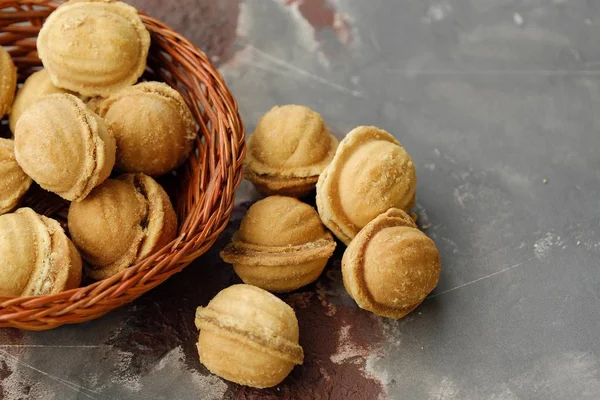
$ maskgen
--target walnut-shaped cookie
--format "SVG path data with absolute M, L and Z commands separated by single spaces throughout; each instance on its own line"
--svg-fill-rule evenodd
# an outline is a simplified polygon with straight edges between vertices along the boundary
M 386 131 L 373 126 L 362 126 L 354 129 L 342 140 L 332 161 L 319 178 L 316 197 L 319 214 L 325 225 L 344 243 L 348 244 L 364 226 L 380 214 L 393 207 L 408 211 L 414 206 L 417 180 L 414 164 L 410 156 L 398 141 Z
M 43 97 L 25 110 L 17 122 L 15 130 L 15 155 L 18 163 L 25 172 L 29 176 L 44 189 L 53 192 L 67 200 L 77 201 L 86 197 L 92 189 L 104 181 L 110 175 L 115 161 L 116 143 L 111 131 L 100 117 L 94 113 L 78 98 L 69 94 L 52 94 Z
M 39 70 L 27 78 L 23 85 L 18 91 L 14 101 L 10 115 L 10 128 L 14 135 L 17 121 L 25 109 L 45 95 L 57 93 L 68 93 L 68 91 L 64 89 L 56 87 L 52 82 L 46 69 Z
M 125 174 L 116 179 L 109 179 L 92 191 L 84 200 L 71 203 L 68 215 L 68 227 L 73 241 L 89 265 L 88 275 L 94 279 L 106 279 L 156 252 L 174 239 L 177 231 L 177 218 L 169 198 L 163 188 L 152 178 L 143 174 Z
M 255 185 L 260 192 L 267 195 L 276 194 L 295 197 L 301 197 L 313 190 L 320 174 L 331 161 L 338 145 L 338 140 L 330 134 L 326 125 L 320 114 L 304 106 L 296 105 L 285 105 L 274 107 L 260 119 L 254 132 L 247 138 L 247 153 L 244 164 L 245 177 Z
M 44 66 L 48 71 L 54 85 L 88 96 L 107 96 L 116 91 L 135 83 L 145 70 L 150 41 L 150 36 L 135 8 L 122 2 L 107 0 L 72 0 L 58 7 L 46 20 L 37 38 L 37 50 Z
M 81 281 L 82 269 L 81 257 L 58 222 L 49 218 L 39 215 L 29 208 L 22 208 L 13 213 L 0 216 L 0 296 L 26 296 L 55 294 L 60 292 L 78 287 Z
M 299 344 L 299 332 L 298 321 L 292 308 L 281 300 L 265 290 L 249 285 L 234 285 L 219 292 L 206 307 L 197 307 L 195 323 L 200 332 L 197 344 L 200 360 L 211 372 L 227 380 L 243 385 L 259 388 L 271 387 L 280 383 L 292 370 L 295 366 L 303 363 L 303 351 Z
M 366 225 L 353 240 L 345 251 L 342 261 L 342 272 L 344 285 L 350 295 L 360 307 L 381 316 L 396 319 L 402 318 L 415 309 L 437 285 L 441 268 L 439 253 L 435 243 L 417 228 L 410 216 L 400 209 L 390 209 Z
M 17 70 L 9 53 L 0 45 L 0 119 L 9 113 L 14 99 L 17 82 Z
M 231 243 L 221 252 L 222 259 L 232 264 L 236 273 L 246 283 L 274 292 L 288 292 L 306 285 L 316 280 L 321 274 L 336 246 L 331 234 L 325 230 L 317 213 L 312 207 L 294 198 L 279 196 L 271 196 L 257 202 L 251 206 L 243 220 L 240 229 L 234 236 Z
M 187 159 L 197 135 L 196 124 L 192 114 L 181 94 L 163 82 L 144 82 L 124 89 L 105 99 L 93 99 L 87 104 L 103 118 L 114 133 L 117 143 L 116 167 L 123 172 L 140 172 L 156 177 L 165 174 L 181 165 Z
M 0 215 L 11 211 L 16 208 L 24 194 L 27 192 L 32 182 L 31 178 L 27 176 L 18 164 L 14 155 L 14 140 L 0 138 Z

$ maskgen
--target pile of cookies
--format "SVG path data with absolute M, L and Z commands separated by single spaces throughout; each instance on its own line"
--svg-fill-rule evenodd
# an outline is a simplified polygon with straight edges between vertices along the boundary
M 84 259 L 87 276 L 97 280 L 108 278 L 150 255 L 172 241 L 177 234 L 177 218 L 169 197 L 154 178 L 167 174 L 182 164 L 191 152 L 197 133 L 195 120 L 183 97 L 175 90 L 161 82 L 137 82 L 145 70 L 151 38 L 136 9 L 124 3 L 110 0 L 73 0 L 60 6 L 48 17 L 38 36 L 37 52 L 45 67 L 29 76 L 17 93 L 17 70 L 8 52 L 0 46 L 0 118 L 8 114 L 14 139 L 0 139 L 0 292 L 0 296 L 21 296 L 53 294 L 80 286 Z M 68 215 L 68 236 L 59 223 L 28 208 L 17 209 L 33 182 L 71 202 Z
M 381 316 L 398 319 L 413 311 L 437 285 L 441 268 L 439 253 L 434 242 L 421 232 L 409 214 L 415 203 L 417 179 L 413 161 L 401 144 L 388 132 L 372 126 L 356 127 L 340 142 L 330 134 L 321 116 L 309 108 L 295 104 L 273 108 L 261 118 L 254 133 L 248 137 L 245 175 L 266 197 L 251 206 L 231 242 L 221 253 L 222 259 L 233 265 L 235 271 L 245 284 L 232 286 L 222 291 L 205 307 L 198 307 L 195 323 L 200 330 L 198 348 L 201 362 L 212 372 L 226 379 L 245 385 L 261 388 L 277 385 L 303 360 L 298 333 L 298 322 L 291 308 L 270 292 L 290 292 L 315 281 L 323 271 L 336 246 L 332 233 L 346 247 L 342 261 L 343 284 L 359 307 Z M 316 209 L 298 199 L 305 197 L 316 188 Z
M 181 94 L 161 82 L 137 82 L 145 70 L 151 38 L 134 7 L 112 0 L 72 0 L 58 7 L 47 19 L 37 38 L 37 52 L 45 68 L 31 75 L 17 92 L 17 70 L 8 52 L 0 46 L 0 118 L 8 115 L 13 138 L 0 140 L 0 296 L 49 295 L 80 286 L 83 273 L 96 280 L 109 278 L 159 250 L 175 238 L 179 224 L 169 197 L 154 178 L 171 172 L 187 160 L 197 137 L 196 121 Z M 385 317 L 400 319 L 416 308 L 437 285 L 441 268 L 438 249 L 407 213 L 415 206 L 416 172 L 411 157 L 393 136 L 377 127 L 357 126 L 340 143 L 329 131 L 320 114 L 304 106 L 291 105 L 273 108 L 261 118 L 253 134 L 248 137 L 245 176 L 267 197 L 251 206 L 239 229 L 221 255 L 245 283 L 222 290 L 206 307 L 199 307 L 196 313 L 199 359 L 211 372 L 234 382 L 259 388 L 275 386 L 303 361 L 297 318 L 292 308 L 272 293 L 290 292 L 313 282 L 320 276 L 337 246 L 334 236 L 346 247 L 342 261 L 343 284 L 359 307 Z M 57 221 L 19 205 L 33 183 L 69 201 L 68 234 Z M 316 209 L 299 200 L 316 190 Z

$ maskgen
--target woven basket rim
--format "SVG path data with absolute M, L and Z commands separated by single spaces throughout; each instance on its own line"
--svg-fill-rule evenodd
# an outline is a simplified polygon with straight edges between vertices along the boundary
M 178 237 L 149 257 L 107 279 L 56 294 L 24 297 L 0 297 L 0 327 L 14 326 L 23 329 L 40 330 L 96 318 L 138 297 L 181 270 L 210 247 L 227 225 L 233 209 L 235 190 L 242 181 L 242 163 L 245 153 L 245 131 L 236 100 L 227 87 L 222 77 L 205 54 L 184 37 L 168 26 L 142 12 L 138 12 L 152 36 L 152 46 L 160 49 L 152 54 L 161 71 L 167 66 L 171 75 L 165 74 L 165 80 L 183 95 L 193 112 L 198 128 L 199 135 L 196 141 L 197 155 L 191 155 L 185 166 L 187 185 L 177 196 L 184 196 L 185 202 L 179 198 L 177 203 L 190 207 L 183 220 L 180 207 L 175 206 L 179 218 Z M 0 0 L 0 45 L 4 46 L 7 38 L 20 49 L 26 40 L 38 35 L 33 29 L 23 30 L 11 24 L 23 21 L 39 21 L 35 29 L 61 2 L 34 0 Z M 15 57 L 16 63 L 35 63 L 36 54 Z M 109 304 L 102 306 L 108 297 L 113 301 Z M 14 11 L 6 10 L 20 6 Z M 209 207 L 217 207 L 217 212 Z M 92 312 L 85 314 L 92 307 Z

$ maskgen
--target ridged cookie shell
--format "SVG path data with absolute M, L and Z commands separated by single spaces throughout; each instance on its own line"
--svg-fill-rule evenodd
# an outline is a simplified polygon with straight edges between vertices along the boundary
M 416 308 L 437 285 L 441 268 L 438 251 L 434 242 L 418 229 L 412 219 L 403 210 L 391 209 L 366 225 L 349 245 L 344 254 L 342 261 L 342 271 L 344 286 L 350 295 L 360 307 L 385 317 L 397 319 L 403 317 Z
M 10 55 L 1 45 L 0 47 L 0 119 L 5 115 L 9 113 L 14 99 L 17 82 L 17 69 L 14 64 Z
M 26 174 L 43 188 L 71 201 L 81 200 L 87 196 L 93 188 L 108 178 L 114 164 L 116 148 L 114 137 L 101 118 L 90 110 L 81 100 L 71 94 L 52 94 L 43 97 L 26 109 L 17 122 L 15 133 L 15 154 L 17 161 Z
M 258 175 L 264 175 L 277 177 L 304 178 L 318 176 L 332 159 L 339 141 L 330 133 L 320 114 L 310 108 L 299 105 L 286 105 L 274 107 L 261 117 L 254 132 L 248 137 L 247 144 L 248 151 L 245 161 L 245 168 Z
M 26 79 L 23 85 L 18 91 L 14 101 L 10 115 L 10 128 L 14 135 L 17 121 L 26 108 L 45 95 L 56 93 L 68 93 L 68 91 L 64 89 L 56 87 L 52 82 L 46 69 L 42 69 L 42 70 L 35 72 Z
M 163 82 L 144 82 L 124 89 L 105 99 L 94 99 L 87 104 L 102 117 L 114 132 L 117 143 L 116 167 L 123 172 L 141 172 L 154 177 L 163 175 L 181 165 L 188 157 L 197 134 L 195 121 L 191 112 L 180 93 Z M 151 147 L 151 152 L 147 151 Z
M 0 215 L 11 211 L 16 208 L 22 198 L 29 188 L 32 182 L 31 178 L 26 175 L 15 159 L 14 150 L 14 140 L 0 138 Z
M 411 158 L 398 141 L 386 131 L 373 126 L 362 126 L 354 129 L 342 140 L 332 161 L 319 177 L 317 184 L 317 207 L 323 223 L 343 242 L 347 245 L 366 224 L 380 214 L 393 207 L 408 211 L 414 206 L 417 180 L 414 165 Z
M 135 83 L 145 70 L 150 43 L 150 35 L 134 7 L 121 2 L 105 1 L 70 1 L 60 6 L 48 17 L 39 33 L 37 43 L 38 54 L 55 85 L 88 96 L 106 96 Z
M 301 364 L 304 358 L 302 348 L 298 345 L 299 337 L 298 321 L 293 310 L 281 300 L 266 291 L 250 285 L 234 285 L 219 292 L 207 306 L 198 308 L 196 314 L 196 325 L 200 331 L 198 347 L 201 362 L 212 372 L 226 379 L 245 385 L 262 388 L 276 385 L 288 375 L 296 364 Z
M 23 208 L 13 213 L 0 216 L 0 257 L 3 261 L 0 265 L 0 296 L 28 296 L 53 294 L 78 287 L 80 283 L 82 266 L 80 256 L 66 235 L 64 231 L 56 221 L 37 214 L 29 208 Z
M 318 278 L 337 246 L 330 233 L 325 230 L 317 213 L 312 207 L 294 198 L 279 196 L 272 196 L 255 203 L 248 211 L 241 224 L 240 229 L 234 236 L 231 243 L 221 252 L 222 259 L 232 264 L 236 272 L 244 282 L 275 292 L 284 292 L 293 290 L 311 283 Z
M 69 230 L 75 244 L 81 251 L 84 258 L 90 265 L 88 275 L 95 279 L 105 279 L 127 268 L 136 262 L 147 257 L 174 239 L 177 231 L 177 217 L 169 199 L 163 188 L 151 178 L 142 174 L 124 174 L 115 179 L 109 179 L 97 188 L 84 200 L 71 204 L 68 217 Z

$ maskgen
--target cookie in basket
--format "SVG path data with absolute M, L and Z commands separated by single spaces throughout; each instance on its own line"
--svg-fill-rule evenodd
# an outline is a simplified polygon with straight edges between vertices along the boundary
M 25 110 L 17 123 L 15 131 L 15 155 L 18 163 L 25 172 L 29 176 L 44 189 L 53 192 L 67 200 L 76 201 L 84 198 L 110 175 L 115 161 L 116 144 L 112 133 L 101 118 L 90 110 L 79 98 L 69 94 L 52 94 L 43 97 Z
M 56 93 L 69 93 L 67 90 L 56 87 L 52 82 L 46 69 L 39 70 L 27 78 L 23 85 L 18 91 L 14 101 L 10 115 L 10 128 L 14 136 L 17 121 L 25 109 L 45 95 Z
M 10 48 L 20 76 L 26 76 L 43 66 L 37 55 L 41 54 L 52 85 L 61 89 L 67 89 L 81 97 L 108 96 L 134 84 L 145 68 L 152 79 L 169 78 L 168 83 L 183 96 L 197 128 L 189 149 L 184 151 L 190 161 L 175 174 L 163 177 L 164 185 L 175 186 L 178 216 L 182 222 L 178 232 L 176 217 L 169 200 L 160 195 L 158 185 L 144 189 L 144 182 L 139 182 L 133 190 L 146 191 L 148 195 L 140 194 L 141 209 L 149 211 L 135 216 L 135 224 L 143 233 L 139 256 L 125 264 L 131 266 L 127 273 L 65 293 L 49 293 L 34 300 L 13 296 L 0 298 L 0 328 L 11 327 L 27 330 L 44 330 L 97 318 L 121 306 L 165 281 L 168 277 L 181 270 L 210 248 L 228 222 L 234 201 L 234 193 L 242 178 L 242 160 L 245 153 L 245 133 L 236 101 L 223 79 L 204 53 L 163 23 L 124 4 L 109 0 L 82 0 L 65 3 L 41 0 L 14 0 L 0 4 L 0 40 L 6 49 Z M 63 93 L 49 96 L 62 96 L 59 107 L 55 102 L 39 106 L 41 99 L 27 99 L 22 115 L 13 122 L 16 142 L 27 141 L 23 148 L 17 144 L 17 159 L 43 186 L 73 200 L 73 205 L 80 201 L 107 177 L 113 167 L 116 147 L 108 126 L 85 105 Z M 36 187 L 34 191 L 29 191 L 23 203 L 65 224 L 68 210 L 64 201 Z M 90 227 L 98 232 L 97 220 L 90 219 Z M 24 119 L 29 119 L 29 127 L 19 132 Z M 179 238 L 171 246 L 163 246 L 177 234 Z M 167 221 L 162 228 L 152 229 L 160 220 Z M 95 240 L 102 241 L 107 239 L 98 233 Z M 45 107 L 48 112 L 42 116 L 39 111 Z M 44 31 L 40 36 L 41 24 L 46 23 Z M 35 43 L 40 44 L 39 51 L 35 52 Z M 150 31 L 153 45 L 149 50 Z M 29 113 L 31 106 L 38 111 Z M 3 65 L 0 76 L 5 77 Z M 168 232 L 165 237 L 156 233 Z M 14 88 L 5 92 L 14 94 Z
M 175 238 L 177 230 L 177 218 L 168 196 L 162 187 L 152 178 L 143 174 L 125 174 L 116 179 L 109 179 L 92 191 L 90 195 L 81 201 L 71 203 L 68 215 L 68 227 L 73 241 L 89 265 L 88 275 L 95 279 L 106 279 L 154 253 Z
M 39 215 L 30 208 L 22 208 L 13 213 L 0 216 L 0 273 L 0 296 L 26 296 L 55 294 L 70 289 L 78 287 L 81 281 L 82 269 L 82 264 L 80 255 L 66 235 L 59 223 L 52 219 Z
M 9 53 L 0 45 L 0 119 L 9 112 L 14 98 L 17 82 L 17 70 Z
M 39 33 L 37 43 L 38 54 L 55 85 L 88 96 L 107 96 L 116 91 L 135 83 L 145 70 L 150 41 L 150 36 L 135 8 L 122 2 L 102 0 L 77 0 L 68 2 L 60 6 L 48 17 Z
M 88 102 L 88 106 L 104 119 L 114 134 L 117 144 L 116 167 L 123 172 L 140 172 L 155 177 L 164 175 L 182 164 L 187 158 L 192 148 L 197 132 L 193 116 L 180 93 L 163 82 L 144 82 L 117 92 L 106 99 L 96 98 Z
M 20 201 L 31 185 L 32 181 L 24 172 L 18 164 L 15 158 L 14 151 L 14 140 L 0 138 L 0 215 L 11 211 L 16 208 Z

